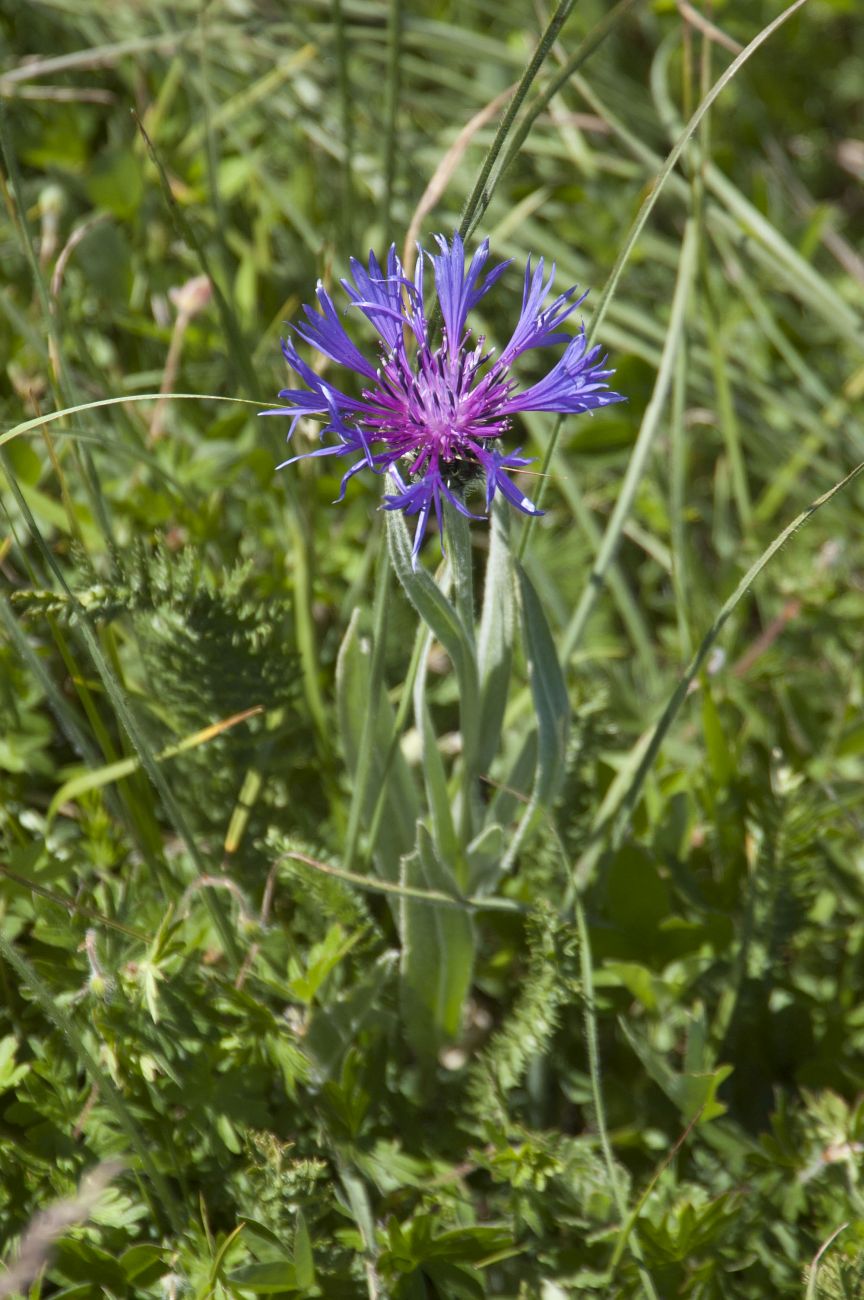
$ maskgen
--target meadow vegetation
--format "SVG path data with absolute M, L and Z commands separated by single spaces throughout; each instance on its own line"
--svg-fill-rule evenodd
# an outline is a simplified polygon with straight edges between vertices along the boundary
M 422 0 L 0 1 L 0 507 L 0 1257 L 0 1295 L 79 1298 L 300 1296 L 363 1300 L 864 1297 L 864 979 L 864 726 L 862 708 L 864 377 L 863 29 L 856 0 L 561 0 Z M 515 263 L 476 310 L 489 344 L 500 349 L 518 316 L 526 257 L 557 264 L 556 290 L 591 290 L 578 316 L 609 355 L 624 402 L 572 420 L 539 413 L 515 420 L 507 445 L 536 458 L 519 483 L 547 512 L 531 521 L 497 501 L 488 524 L 452 519 L 446 561 L 432 525 L 415 570 L 403 516 L 379 510 L 383 482 L 360 474 L 334 505 L 342 469 L 313 458 L 279 471 L 289 421 L 257 417 L 291 381 L 279 347 L 321 278 L 337 297 L 350 260 L 461 230 Z M 316 446 L 317 425 L 301 421 L 294 450 Z M 526 384 L 545 373 L 529 353 L 519 365 Z M 366 322 L 349 312 L 353 335 L 372 345 Z

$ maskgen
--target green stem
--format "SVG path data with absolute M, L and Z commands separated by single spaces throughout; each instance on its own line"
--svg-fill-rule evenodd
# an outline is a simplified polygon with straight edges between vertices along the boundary
M 332 0 L 336 58 L 340 105 L 343 154 L 342 167 L 342 231 L 345 251 L 352 248 L 354 190 L 352 165 L 353 145 L 353 130 L 351 92 L 348 64 L 348 49 L 342 0 Z
M 560 0 L 551 18 L 506 110 L 471 193 L 464 207 L 459 226 L 459 234 L 464 240 L 471 233 L 489 202 L 491 191 L 487 193 L 487 184 L 493 167 L 505 144 L 514 121 L 527 95 L 530 88 L 552 48 L 574 5 L 575 0 Z
M 593 28 L 566 62 L 559 73 L 535 98 L 521 121 L 495 174 L 490 180 L 486 191 L 489 198 L 524 144 L 534 123 L 578 69 L 582 67 L 623 17 L 640 0 L 619 0 L 606 16 Z
M 393 193 L 395 184 L 397 156 L 398 128 L 397 124 L 400 88 L 402 13 L 402 0 L 390 0 L 388 12 L 387 43 L 387 77 L 385 97 L 385 141 L 383 167 L 384 177 L 384 187 L 382 199 L 381 221 L 383 232 L 383 243 L 386 248 L 391 243 Z
M 649 186 L 645 197 L 627 235 L 587 328 L 587 341 L 589 345 L 597 335 L 626 266 L 662 190 L 692 136 L 718 97 L 740 69 L 766 40 L 808 0 L 795 0 L 777 18 L 761 30 L 717 80 L 682 130 Z M 542 473 L 547 473 L 555 453 L 563 421 L 557 420 L 543 463 Z M 542 504 L 544 479 L 542 480 L 537 504 Z M 640 145 L 640 157 L 645 156 Z M 524 552 L 524 544 L 519 553 Z
M 607 572 L 618 546 L 623 528 L 632 506 L 657 431 L 671 381 L 680 340 L 683 334 L 687 306 L 694 272 L 696 249 L 695 226 L 688 220 L 682 245 L 676 286 L 664 348 L 654 388 L 611 516 L 587 584 L 566 632 L 562 652 L 562 663 L 568 661 L 579 642 L 605 582 Z

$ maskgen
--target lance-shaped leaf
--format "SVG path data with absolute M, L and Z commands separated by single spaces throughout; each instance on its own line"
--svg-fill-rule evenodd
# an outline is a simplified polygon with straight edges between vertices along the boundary
M 492 513 L 489 552 L 486 568 L 484 592 L 477 653 L 480 678 L 480 713 L 477 763 L 480 774 L 486 773 L 497 753 L 506 704 L 510 677 L 515 620 L 515 601 L 513 568 L 509 540 L 509 514 L 504 501 L 496 500 Z
M 542 605 L 526 572 L 520 566 L 519 575 L 521 595 L 523 636 L 538 729 L 538 763 L 533 800 L 542 807 L 548 806 L 555 793 L 563 772 L 569 726 L 570 705 L 555 646 Z
M 417 825 L 417 848 L 402 859 L 402 886 L 445 892 L 453 898 L 453 905 L 404 897 L 400 906 L 400 934 L 402 945 L 401 980 L 401 1005 L 408 1035 L 419 1056 L 427 1060 L 434 1058 L 442 1045 L 456 1036 L 460 1028 L 463 1004 L 471 983 L 475 948 L 473 921 L 467 908 L 460 905 L 459 891 L 452 873 L 437 857 L 431 836 L 421 822 Z
M 337 666 L 337 705 L 342 743 L 348 769 L 355 776 L 358 771 L 367 710 L 375 709 L 371 732 L 371 746 L 362 766 L 366 773 L 365 788 L 362 792 L 362 816 L 366 827 L 370 825 L 380 790 L 385 789 L 384 815 L 380 818 L 374 851 L 376 864 L 383 878 L 394 881 L 399 878 L 399 858 L 411 851 L 415 836 L 414 828 L 419 811 L 416 788 L 411 774 L 398 746 L 390 756 L 395 724 L 394 713 L 384 689 L 370 690 L 371 653 L 356 631 L 360 611 L 355 611 L 341 646 Z
M 459 684 L 460 714 L 464 760 L 469 770 L 473 771 L 479 731 L 479 683 L 472 637 L 456 609 L 425 570 L 421 568 L 414 569 L 411 542 L 403 517 L 396 511 L 387 514 L 388 538 L 393 566 L 410 602 L 438 641 L 442 644 L 455 668 Z

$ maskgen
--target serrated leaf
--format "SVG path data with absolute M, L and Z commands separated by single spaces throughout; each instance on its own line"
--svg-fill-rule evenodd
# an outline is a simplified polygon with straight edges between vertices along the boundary
M 31 1067 L 26 1063 L 15 1065 L 15 1056 L 18 1044 L 14 1035 L 9 1035 L 0 1040 L 0 1093 L 16 1086 L 26 1075 Z

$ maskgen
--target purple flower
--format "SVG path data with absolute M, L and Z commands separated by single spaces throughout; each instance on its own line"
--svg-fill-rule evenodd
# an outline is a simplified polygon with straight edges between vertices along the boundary
M 364 381 L 360 398 L 348 396 L 303 361 L 291 339 L 282 342 L 284 357 L 306 387 L 280 391 L 289 404 L 262 414 L 290 416 L 289 438 L 301 416 L 322 416 L 325 422 L 322 432 L 335 440 L 284 462 L 281 468 L 307 456 L 356 456 L 342 479 L 340 501 L 351 477 L 363 468 L 389 475 L 395 494 L 385 496 L 384 508 L 418 516 L 413 549 L 415 564 L 433 507 L 443 536 L 442 502 L 445 497 L 458 512 L 475 519 L 464 502 L 465 491 L 477 480 L 485 480 L 485 505 L 488 512 L 497 491 L 526 515 L 542 514 L 509 476 L 532 462 L 515 451 L 504 455 L 499 440 L 508 432 L 513 416 L 526 410 L 576 414 L 626 399 L 608 389 L 609 371 L 598 347 L 588 349 L 583 325 L 574 336 L 559 328 L 584 299 L 572 287 L 543 309 L 554 280 L 554 268 L 544 283 L 544 262 L 526 266 L 521 313 L 512 336 L 496 359 L 481 335 L 472 345 L 466 317 L 510 264 L 505 261 L 483 274 L 489 253 L 488 240 L 481 243 L 466 271 L 462 239 L 455 233 L 451 243 L 437 235 L 438 254 L 421 251 L 413 280 L 407 278 L 393 245 L 383 270 L 373 253 L 367 266 L 352 258 L 352 280 L 341 281 L 350 303 L 365 315 L 379 335 L 378 363 L 369 360 L 348 337 L 330 295 L 319 281 L 316 294 L 320 310 L 304 306 L 305 320 L 293 327 L 298 337 L 332 361 L 356 373 Z M 514 362 L 528 350 L 564 343 L 565 351 L 544 378 L 520 392 L 510 370 Z M 424 271 L 431 265 L 441 322 L 440 341 L 434 348 L 424 304 Z

